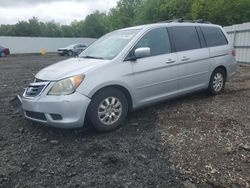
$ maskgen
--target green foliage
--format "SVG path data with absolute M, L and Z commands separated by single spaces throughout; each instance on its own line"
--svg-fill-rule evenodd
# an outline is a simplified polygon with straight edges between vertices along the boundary
M 92 14 L 87 16 L 84 23 L 84 27 L 82 27 L 82 31 L 83 31 L 85 37 L 92 37 L 97 38 L 103 35 L 109 31 L 109 24 L 108 19 L 106 15 L 107 14 L 101 13 L 98 11 L 96 11 L 96 12 Z
M 191 11 L 192 17 L 194 19 L 198 19 L 203 18 L 201 19 L 209 20 L 210 22 L 225 26 L 225 25 L 229 25 L 241 23 L 250 21 L 250 1 L 248 0 L 194 0 Z
M 120 0 L 115 8 L 112 8 L 107 14 L 97 11 L 89 15 L 83 21 L 74 21 L 69 25 L 61 25 L 54 22 L 48 22 L 44 23 L 39 21 L 38 19 L 34 17 L 27 21 L 21 21 L 14 25 L 0 25 L 0 36 L 11 36 L 54 37 L 93 37 L 97 38 L 110 31 L 121 28 L 141 24 L 153 23 L 176 18 L 193 19 L 203 19 L 222 26 L 241 23 L 250 21 L 250 0 Z
M 145 0 L 142 5 L 138 7 L 138 10 L 135 18 L 133 22 L 135 24 L 145 24 L 157 22 L 161 21 L 166 20 L 168 19 L 168 15 L 164 13 L 165 0 L 153 0 L 155 1 L 149 0 Z
M 120 0 L 115 8 L 111 9 L 111 10 L 108 16 L 109 18 L 111 29 L 113 30 L 117 29 L 122 28 L 133 25 L 134 20 L 137 14 L 138 14 L 139 8 L 143 1 L 141 0 Z

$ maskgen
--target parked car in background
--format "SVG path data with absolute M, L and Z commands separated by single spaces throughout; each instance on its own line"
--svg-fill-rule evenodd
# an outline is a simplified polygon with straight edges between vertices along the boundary
M 2 46 L 0 46 L 0 57 L 4 57 L 10 54 L 10 52 L 9 48 L 6 48 Z
M 62 56 L 66 55 L 71 56 L 76 56 L 78 55 L 87 48 L 87 46 L 83 44 L 72 44 L 74 45 L 70 45 L 64 48 L 59 48 L 58 50 L 58 54 Z
M 26 118 L 53 126 L 67 128 L 79 127 L 83 126 L 86 119 L 91 123 L 96 130 L 105 132 L 112 130 L 120 126 L 125 119 L 129 111 L 179 96 L 201 90 L 206 90 L 212 95 L 217 95 L 222 93 L 226 83 L 235 72 L 236 68 L 235 50 L 230 42 L 226 33 L 221 26 L 204 23 L 180 23 L 172 22 L 170 23 L 160 23 L 133 27 L 123 29 L 107 34 L 95 42 L 76 58 L 71 58 L 45 68 L 36 74 L 35 81 L 28 86 L 20 100 Z

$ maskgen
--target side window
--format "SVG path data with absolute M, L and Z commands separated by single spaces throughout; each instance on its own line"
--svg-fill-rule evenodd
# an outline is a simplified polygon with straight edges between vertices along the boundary
M 199 39 L 198 34 L 195 27 L 191 26 L 175 26 L 177 27 L 172 27 L 172 33 L 174 37 L 174 40 L 177 53 L 179 51 L 185 51 L 190 50 L 197 49 L 201 48 L 201 45 Z
M 206 48 L 207 47 L 205 39 L 200 27 L 196 27 L 196 31 L 197 30 L 200 41 L 202 48 Z
M 142 37 L 135 47 L 134 46 L 134 50 L 141 47 L 148 47 L 151 49 L 151 53 L 150 56 L 154 56 L 159 55 L 171 53 L 171 48 L 169 36 L 166 28 L 158 28 L 150 31 Z
M 210 47 L 224 45 L 228 44 L 228 42 L 225 36 L 221 30 L 220 28 L 212 27 L 201 27 L 201 29 L 203 33 L 208 47 Z

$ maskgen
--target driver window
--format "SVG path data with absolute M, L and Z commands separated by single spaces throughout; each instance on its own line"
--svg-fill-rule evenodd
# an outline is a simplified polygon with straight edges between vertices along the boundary
M 170 41 L 167 30 L 166 28 L 158 28 L 150 31 L 142 37 L 135 47 L 134 49 L 140 48 L 143 47 L 149 47 L 151 50 L 150 56 L 154 56 L 159 55 L 171 53 L 171 48 Z

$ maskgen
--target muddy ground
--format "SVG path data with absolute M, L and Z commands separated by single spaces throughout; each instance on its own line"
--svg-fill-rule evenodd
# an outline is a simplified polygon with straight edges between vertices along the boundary
M 202 187 L 249 187 L 250 183 L 250 72 L 250 66 L 239 66 L 235 77 L 226 86 L 224 94 L 212 97 L 203 92 L 173 100 L 131 113 L 123 127 L 113 132 L 104 134 L 96 133 L 90 130 L 64 130 L 47 127 L 24 119 L 13 112 L 8 101 L 18 93 L 22 93 L 24 87 L 34 79 L 34 74 L 43 67 L 66 58 L 51 54 L 45 56 L 36 55 L 12 56 L 5 58 L 0 58 L 0 187 L 185 187 L 189 188 Z

